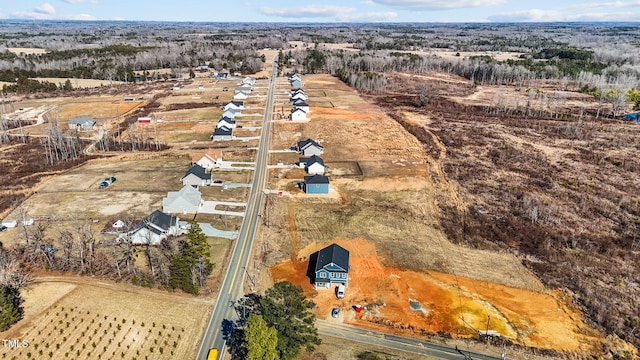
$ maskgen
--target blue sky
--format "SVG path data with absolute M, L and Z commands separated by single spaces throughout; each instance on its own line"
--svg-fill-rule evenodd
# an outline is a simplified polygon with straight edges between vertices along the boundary
M 519 0 L 308 0 L 302 1 L 280 0 L 241 0 L 237 1 L 221 0 L 155 0 L 149 1 L 131 0 L 0 0 L 0 19 L 112 20 L 183 21 L 240 22 L 494 22 L 603 21 L 640 21 L 640 0 L 605 1 L 583 0 L 539 0 L 535 1 Z

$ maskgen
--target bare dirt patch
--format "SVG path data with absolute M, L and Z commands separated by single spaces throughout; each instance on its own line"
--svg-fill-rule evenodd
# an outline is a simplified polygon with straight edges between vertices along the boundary
M 459 275 L 444 274 L 436 272 L 421 273 L 383 266 L 377 257 L 375 246 L 370 242 L 362 239 L 332 241 L 349 250 L 351 267 L 349 285 L 344 299 L 336 299 L 332 290 L 315 290 L 305 275 L 308 264 L 309 255 L 330 243 L 309 245 L 300 251 L 298 259 L 285 261 L 273 267 L 271 271 L 274 281 L 289 280 L 303 287 L 307 296 L 312 296 L 317 305 L 316 315 L 323 318 L 328 317 L 331 307 L 340 306 L 347 312 L 346 321 L 355 325 L 376 328 L 391 328 L 397 331 L 416 334 L 445 332 L 457 337 L 474 337 L 478 330 L 494 330 L 518 344 L 548 349 L 590 352 L 600 339 L 599 334 L 580 322 L 580 313 L 570 299 L 559 292 L 539 293 L 475 280 Z M 364 307 L 363 313 L 357 314 L 350 308 L 358 303 Z M 412 310 L 410 300 L 420 305 L 422 310 Z

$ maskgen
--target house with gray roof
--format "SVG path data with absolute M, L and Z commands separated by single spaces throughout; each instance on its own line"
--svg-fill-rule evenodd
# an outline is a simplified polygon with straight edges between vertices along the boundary
M 170 214 L 173 213 L 192 214 L 197 213 L 202 203 L 201 194 L 199 190 L 189 185 L 185 185 L 181 190 L 174 192 L 168 192 L 167 197 L 163 198 L 162 205 L 163 212 Z
M 182 185 L 189 185 L 194 187 L 203 186 L 207 186 L 211 184 L 211 174 L 206 172 L 205 168 L 197 164 L 195 164 L 189 169 L 181 179 Z
M 299 165 L 304 168 L 307 173 L 312 175 L 315 174 L 323 175 L 326 169 L 323 159 L 316 155 L 312 155 L 311 157 L 307 158 L 299 158 Z
M 344 285 L 346 288 L 348 285 L 348 274 L 350 269 L 349 260 L 349 251 L 334 243 L 320 250 L 317 255 L 314 271 L 314 283 L 316 288 L 331 288 L 332 284 Z
M 323 147 L 319 143 L 309 138 L 308 139 L 297 142 L 296 149 L 299 153 L 305 156 L 319 155 L 323 153 Z
M 79 117 L 72 119 L 69 123 L 69 129 L 76 130 L 78 130 L 89 131 L 94 129 L 96 125 L 96 120 L 92 118 L 88 117 Z
M 179 234 L 178 217 L 169 215 L 164 213 L 159 210 L 157 210 L 152 213 L 143 219 L 126 235 L 133 245 L 158 245 L 164 239 L 170 236 L 175 236 Z M 120 237 L 121 241 L 124 238 Z

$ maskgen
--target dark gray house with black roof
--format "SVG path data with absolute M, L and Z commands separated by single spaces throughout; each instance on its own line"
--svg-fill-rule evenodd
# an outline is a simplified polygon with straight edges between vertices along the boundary
M 211 137 L 214 140 L 231 140 L 233 137 L 233 129 L 228 127 L 226 126 L 228 125 L 223 125 L 215 128 L 213 133 Z
M 316 288 L 331 288 L 332 284 L 343 284 L 346 288 L 348 285 L 348 273 L 350 268 L 349 263 L 349 251 L 336 244 L 332 244 L 318 252 L 314 273 L 315 277 L 314 282 Z

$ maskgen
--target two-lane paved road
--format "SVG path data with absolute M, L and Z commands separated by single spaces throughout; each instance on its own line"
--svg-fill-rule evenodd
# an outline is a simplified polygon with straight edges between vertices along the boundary
M 206 360 L 209 349 L 216 348 L 220 350 L 220 359 L 224 351 L 225 343 L 221 329 L 223 320 L 229 320 L 237 318 L 232 305 L 243 293 L 244 274 L 252 248 L 254 236 L 258 221 L 258 215 L 261 207 L 266 176 L 266 168 L 268 160 L 269 137 L 273 110 L 273 97 L 275 86 L 277 70 L 277 56 L 273 62 L 272 72 L 266 101 L 259 147 L 257 151 L 253 183 L 250 191 L 245 214 L 245 218 L 242 224 L 238 238 L 235 243 L 224 280 L 213 312 L 201 343 L 196 360 Z

